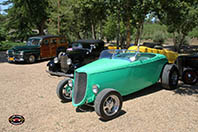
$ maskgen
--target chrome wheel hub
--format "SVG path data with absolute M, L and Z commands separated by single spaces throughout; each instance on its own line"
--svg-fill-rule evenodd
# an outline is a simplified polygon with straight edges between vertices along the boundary
M 105 101 L 104 100 L 103 109 L 105 114 L 109 116 L 111 116 L 117 113 L 119 109 L 120 105 L 120 102 L 118 97 L 114 95 L 109 95 L 111 96 L 107 97 Z
M 62 92 L 63 94 L 63 96 L 67 99 L 71 99 L 72 97 L 72 91 L 69 87 L 68 89 L 66 85 L 65 89 L 64 87 Z

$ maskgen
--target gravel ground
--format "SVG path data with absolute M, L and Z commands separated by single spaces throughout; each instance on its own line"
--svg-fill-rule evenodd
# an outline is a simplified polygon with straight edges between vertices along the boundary
M 59 77 L 51 76 L 45 72 L 47 61 L 34 64 L 9 64 L 4 60 L 1 53 L 0 58 L 0 108 L 0 131 L 2 132 L 6 131 L 13 132 L 53 132 L 57 131 L 72 132 L 92 132 L 96 131 L 111 132 L 153 132 L 198 132 L 198 85 L 192 86 L 180 84 L 180 87 L 174 91 L 168 91 L 161 88 L 159 84 L 146 88 L 143 90 L 125 97 L 122 109 L 120 116 L 112 120 L 106 122 L 99 119 L 99 118 L 94 111 L 82 112 L 78 112 L 75 107 L 73 107 L 71 103 L 61 103 L 56 94 L 56 87 L 59 81 L 63 79 L 63 77 Z M 8 118 L 14 114 L 19 114 L 24 116 L 25 120 L 24 124 L 17 126 L 13 126 L 8 122 Z

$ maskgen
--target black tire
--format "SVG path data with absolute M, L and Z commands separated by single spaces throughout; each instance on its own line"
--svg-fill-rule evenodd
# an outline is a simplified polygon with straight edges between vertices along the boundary
M 27 62 L 31 64 L 35 62 L 36 60 L 36 59 L 35 55 L 29 55 L 27 59 Z
M 179 76 L 179 72 L 177 66 L 174 64 L 166 64 L 164 67 L 164 68 L 162 72 L 161 80 L 162 86 L 163 87 L 166 89 L 171 90 L 176 89 L 178 85 Z
M 57 86 L 56 92 L 58 97 L 63 101 L 67 102 L 72 100 L 72 96 L 70 95 L 72 95 L 71 92 L 71 88 L 69 93 L 66 89 L 67 87 L 68 89 L 67 84 L 69 79 L 65 79 L 61 81 L 60 81 L 58 85 Z
M 96 97 L 94 104 L 95 110 L 98 116 L 99 116 L 104 120 L 110 120 L 114 118 L 119 114 L 122 107 L 122 97 L 116 90 L 112 89 L 105 89 L 99 93 Z M 110 109 L 108 108 L 105 108 L 105 106 L 107 102 L 111 104 L 108 105 L 111 105 L 108 107 L 112 107 L 110 108 L 113 112 L 112 113 L 107 110 L 108 109 Z M 114 103 L 112 104 L 110 103 Z
M 188 69 L 184 71 L 182 75 L 182 81 L 186 84 L 193 85 L 197 83 L 198 81 L 198 76 L 195 71 L 192 70 L 192 69 Z

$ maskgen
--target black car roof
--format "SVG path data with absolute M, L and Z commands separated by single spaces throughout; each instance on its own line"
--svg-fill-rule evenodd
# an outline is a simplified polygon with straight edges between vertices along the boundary
M 65 36 L 53 35 L 44 35 L 40 36 L 34 36 L 29 38 L 39 38 L 43 39 L 48 38 L 59 37 L 63 37 Z
M 100 44 L 104 44 L 104 41 L 100 40 L 78 40 L 71 43 L 77 43 L 88 44 L 92 44 L 96 43 Z

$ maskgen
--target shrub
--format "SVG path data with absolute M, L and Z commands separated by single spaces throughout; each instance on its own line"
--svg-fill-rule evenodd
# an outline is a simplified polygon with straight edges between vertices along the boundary
M 0 51 L 4 51 L 9 49 L 15 46 L 21 46 L 25 45 L 25 43 L 13 42 L 8 41 L 5 41 L 1 42 L 0 46 L 1 44 L 0 49 Z
M 163 44 L 165 42 L 166 38 L 165 34 L 161 32 L 156 32 L 153 37 L 153 42 L 156 43 Z

